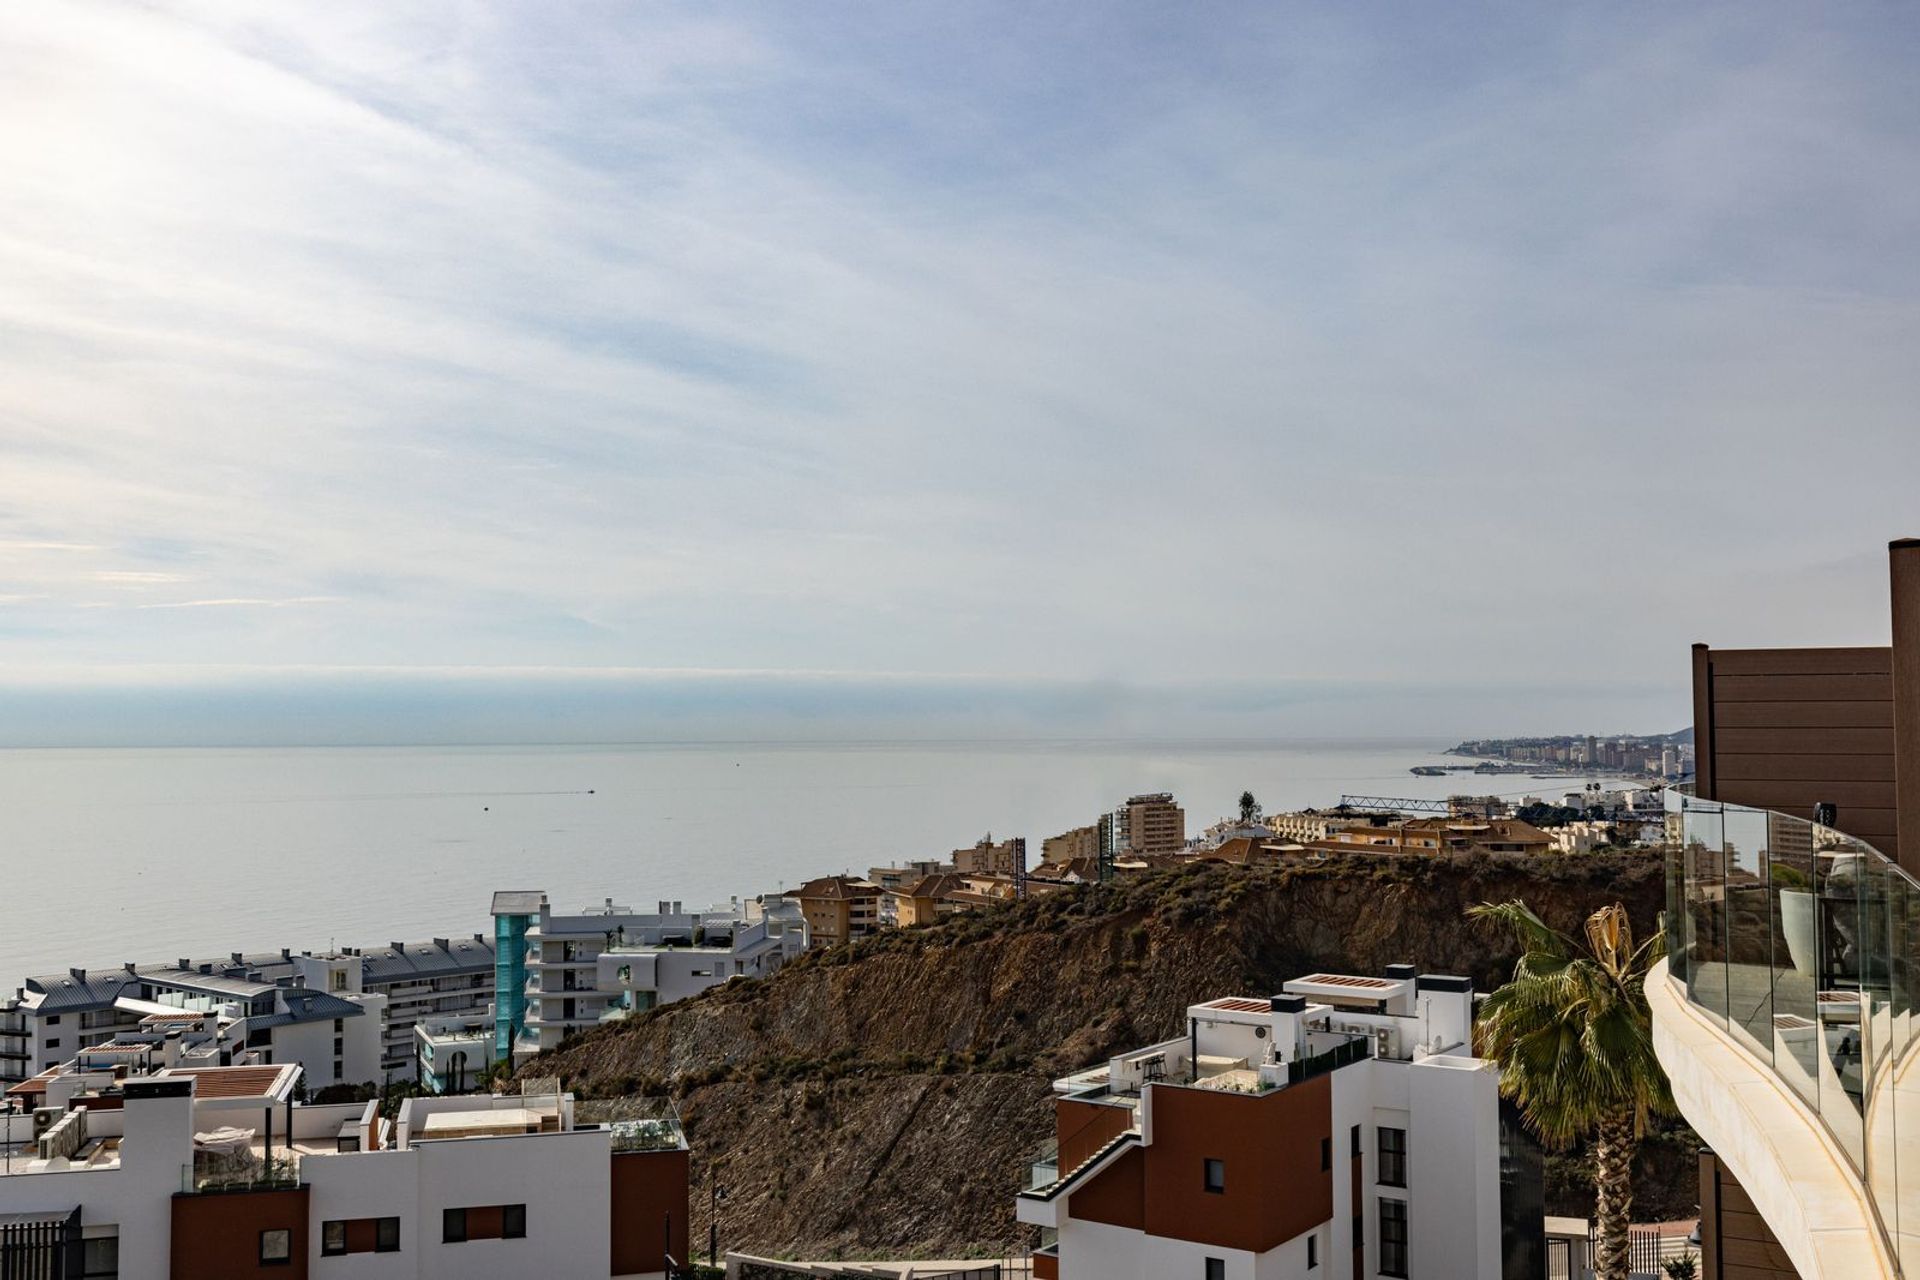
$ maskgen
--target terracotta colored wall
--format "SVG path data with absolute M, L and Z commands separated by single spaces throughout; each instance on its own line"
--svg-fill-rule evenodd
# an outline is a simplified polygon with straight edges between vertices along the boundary
M 1331 1174 L 1321 1168 L 1322 1141 L 1331 1139 L 1331 1076 L 1322 1077 L 1262 1095 L 1163 1086 L 1153 1089 L 1154 1141 L 1150 1146 L 1127 1153 L 1070 1198 L 1071 1217 L 1140 1229 L 1154 1235 L 1262 1253 L 1330 1219 L 1333 1209 Z M 1100 1121 L 1076 1115 L 1075 1146 L 1083 1156 L 1104 1142 L 1092 1140 Z M 1204 1162 L 1211 1157 L 1225 1162 L 1225 1192 L 1215 1194 L 1204 1189 Z M 1068 1168 L 1068 1115 L 1056 1115 L 1062 1134 L 1062 1173 Z M 1092 1111 L 1090 1104 L 1056 1104 Z
M 1097 1222 L 1139 1230 L 1145 1229 L 1145 1172 L 1147 1156 L 1145 1149 L 1136 1148 L 1122 1154 L 1098 1176 L 1069 1195 L 1068 1215 L 1074 1219 Z
M 1239 1094 L 1200 1089 L 1161 1088 L 1154 1093 L 1154 1143 L 1146 1151 L 1146 1229 L 1150 1234 L 1263 1252 L 1332 1217 L 1331 1173 L 1321 1170 L 1322 1140 L 1331 1138 L 1331 1075 L 1324 1076 L 1264 1094 Z M 1225 1193 L 1209 1193 L 1203 1187 L 1203 1161 L 1210 1157 L 1225 1160 Z
M 661 1271 L 663 1242 L 674 1258 L 683 1264 L 689 1261 L 689 1152 L 682 1151 L 616 1153 L 612 1155 L 611 1198 L 611 1275 L 625 1275 Z
M 1133 1112 L 1127 1107 L 1063 1100 L 1055 1102 L 1059 1173 L 1063 1177 L 1115 1137 L 1132 1127 Z
M 237 1280 L 264 1277 L 280 1280 L 307 1280 L 310 1243 L 308 1230 L 309 1190 L 304 1187 L 275 1191 L 174 1195 L 172 1202 L 170 1275 L 176 1280 Z M 262 1231 L 285 1228 L 291 1230 L 291 1259 L 288 1263 L 263 1266 L 259 1263 L 259 1236 Z
M 1037 1255 L 1032 1258 L 1032 1273 L 1034 1280 L 1058 1280 L 1058 1259 L 1050 1256 Z

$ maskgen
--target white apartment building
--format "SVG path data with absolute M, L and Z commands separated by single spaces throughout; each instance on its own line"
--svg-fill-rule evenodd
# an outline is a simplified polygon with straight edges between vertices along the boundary
M 493 996 L 494 946 L 479 934 L 466 938 L 392 944 L 377 950 L 350 948 L 328 953 L 236 953 L 217 961 L 178 960 L 171 964 L 128 965 L 29 977 L 14 996 L 0 1002 L 0 1085 L 16 1083 L 79 1052 L 137 1032 L 149 1014 L 186 1010 L 218 1012 L 226 1028 L 227 1061 L 239 1061 L 240 1050 L 258 1050 L 254 1060 L 300 1063 L 309 1087 L 413 1079 L 417 1060 L 413 1029 L 420 1019 L 470 1014 L 485 1008 Z M 292 988 L 336 998 L 312 1000 L 273 994 Z M 371 1032 L 375 1049 L 369 1062 L 361 1040 Z
M 1286 983 L 1278 997 L 1218 999 L 1188 1008 L 1185 1033 L 1054 1083 L 1056 1141 L 1015 1203 L 1019 1220 L 1042 1228 L 1042 1246 L 1033 1259 L 1035 1280 L 1304 1280 L 1399 1277 L 1421 1280 L 1505 1280 L 1503 1253 L 1516 1257 L 1514 1276 L 1538 1274 L 1545 1248 L 1537 1164 L 1501 1117 L 1496 1066 L 1469 1054 L 1474 998 L 1469 981 L 1392 966 L 1384 977 L 1317 974 Z
M 148 1074 L 57 1069 L 35 1081 L 32 1112 L 0 1117 L 0 1249 L 13 1277 L 140 1280 L 194 1280 L 245 1275 L 352 1280 L 506 1280 L 529 1276 L 662 1276 L 687 1255 L 687 1147 L 670 1109 L 646 1120 L 604 1126 L 577 1124 L 570 1094 L 409 1099 L 393 1121 L 380 1119 L 376 1103 L 308 1107 L 294 1101 L 300 1068 L 288 1067 L 169 1068 Z
M 416 1050 L 418 1057 L 417 1079 L 426 1091 L 436 1094 L 464 1092 L 475 1087 L 482 1076 L 497 1060 L 494 1045 L 494 1013 L 490 1005 L 478 1013 L 425 1019 L 415 1025 Z
M 132 1053 L 158 1048 L 171 1032 L 182 1055 L 201 1063 L 292 1063 L 300 1065 L 311 1087 L 379 1080 L 380 1040 L 386 997 L 351 991 L 339 995 L 298 987 L 286 973 L 272 979 L 241 956 L 226 965 L 182 960 L 173 965 L 125 966 L 117 970 L 72 969 L 66 974 L 29 978 L 6 1012 L 18 1027 L 15 1082 L 82 1054 L 111 1047 Z
M 383 949 L 352 948 L 320 954 L 303 952 L 288 959 L 301 985 L 337 994 L 360 993 L 385 997 L 386 1018 L 382 1027 L 379 1072 L 370 1079 L 412 1080 L 416 1076 L 418 1057 L 414 1027 L 423 1020 L 476 1015 L 493 1002 L 495 946 L 492 940 L 478 933 L 458 938 L 437 937 L 425 942 L 391 942 Z
M 501 1022 L 513 1028 L 510 1050 L 516 1062 L 559 1045 L 568 1035 L 700 992 L 731 979 L 766 977 L 806 947 L 805 923 L 795 929 L 788 918 L 749 920 L 737 901 L 724 908 L 688 912 L 677 902 L 661 901 L 654 913 L 638 913 L 608 901 L 575 915 L 555 914 L 544 892 L 504 891 L 495 895 L 495 915 L 504 923 L 496 936 L 522 935 L 525 943 L 517 964 L 511 959 L 496 966 L 496 1053 Z

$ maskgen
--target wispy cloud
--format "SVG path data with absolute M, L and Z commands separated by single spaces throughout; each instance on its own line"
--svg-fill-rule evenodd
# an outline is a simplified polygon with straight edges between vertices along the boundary
M 22 8 L 0 32 L 0 274 L 0 586 L 36 626 L 0 635 L 4 665 L 200 663 L 808 668 L 1174 682 L 1181 678 L 1553 682 L 1569 671 L 1625 691 L 1666 682 L 1692 639 L 1870 641 L 1884 636 L 1884 586 L 1867 571 L 1831 583 L 1818 610 L 1777 605 L 1802 574 L 1915 530 L 1917 273 L 1909 233 L 1920 198 L 1914 16 L 1804 11 L 1757 24 L 1742 8 L 1510 9 L 1477 24 L 1424 8 L 1132 7 L 1092 22 L 1081 6 L 617 8 L 576 24 L 494 3 L 289 10 L 207 0 L 166 8 L 104 2 Z

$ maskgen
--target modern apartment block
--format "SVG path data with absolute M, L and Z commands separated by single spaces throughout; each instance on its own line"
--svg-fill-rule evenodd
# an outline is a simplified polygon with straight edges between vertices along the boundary
M 1702 1253 L 1708 1280 L 1920 1278 L 1920 901 L 1920 613 L 1920 541 L 1891 545 L 1892 643 L 1889 648 L 1693 650 L 1697 795 L 1667 794 L 1668 956 L 1647 979 L 1657 1052 L 1684 1117 L 1709 1145 L 1701 1160 Z
M 426 1092 L 437 1094 L 466 1092 L 474 1087 L 497 1060 L 494 1050 L 494 1019 L 492 1006 L 477 1013 L 422 1019 L 414 1027 L 418 1060 L 417 1079 Z
M 0 1117 L 0 1251 L 10 1276 L 46 1280 L 222 1280 L 239 1276 L 411 1278 L 662 1276 L 687 1260 L 688 1152 L 677 1118 L 663 1108 L 651 1118 L 599 1126 L 576 1123 L 573 1098 L 565 1093 L 409 1099 L 393 1121 L 380 1119 L 377 1102 L 312 1107 L 295 1101 L 301 1070 L 288 1066 L 164 1069 L 154 1072 L 58 1070 L 36 1081 L 31 1114 Z
M 1043 1229 L 1033 1271 L 1038 1280 L 1302 1280 L 1397 1277 L 1425 1280 L 1504 1280 L 1543 1273 L 1544 1241 L 1538 1154 L 1502 1116 L 1496 1067 L 1469 1054 L 1475 996 L 1467 979 L 1418 973 L 1400 964 L 1379 977 L 1317 974 L 1286 983 L 1281 996 L 1222 998 L 1188 1008 L 1186 1032 L 1054 1083 L 1056 1143 L 1034 1166 L 1033 1186 L 1015 1199 L 1018 1220 Z
M 1416 818 L 1379 816 L 1374 819 L 1348 823 L 1327 831 L 1323 837 L 1302 842 L 1308 851 L 1323 853 L 1375 853 L 1401 855 L 1430 855 L 1473 852 L 1540 854 L 1554 850 L 1554 836 L 1522 820 L 1506 818 L 1483 819 L 1470 817 Z
M 504 891 L 493 895 L 497 945 L 516 954 L 503 953 L 495 965 L 496 1056 L 520 1059 L 557 1046 L 570 1034 L 691 995 L 734 978 L 764 978 L 805 948 L 806 932 L 776 928 L 766 918 L 750 922 L 740 907 L 688 912 L 678 902 L 660 902 L 655 913 L 638 913 L 609 901 L 577 914 L 556 914 L 542 891 Z
M 1153 793 L 1130 797 L 1125 804 L 1100 818 L 1098 840 L 1101 852 L 1110 857 L 1133 855 L 1168 855 L 1181 853 L 1185 847 L 1185 815 L 1170 793 Z

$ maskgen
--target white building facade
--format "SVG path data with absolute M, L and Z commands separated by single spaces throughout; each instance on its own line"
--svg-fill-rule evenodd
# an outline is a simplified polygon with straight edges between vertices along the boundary
M 1504 1280 L 1512 1256 L 1515 1276 L 1536 1274 L 1544 1249 L 1537 1166 L 1521 1159 L 1503 1184 L 1503 1158 L 1517 1138 L 1501 1118 L 1496 1067 L 1469 1054 L 1474 996 L 1468 981 L 1395 966 L 1383 977 L 1318 974 L 1288 983 L 1279 997 L 1220 999 L 1188 1009 L 1187 1033 L 1055 1083 L 1056 1151 L 1035 1167 L 1034 1187 L 1016 1198 L 1018 1218 L 1043 1229 L 1043 1245 L 1034 1258 L 1036 1280 L 1114 1280 L 1185 1277 L 1201 1280 L 1315 1280 L 1332 1277 Z

